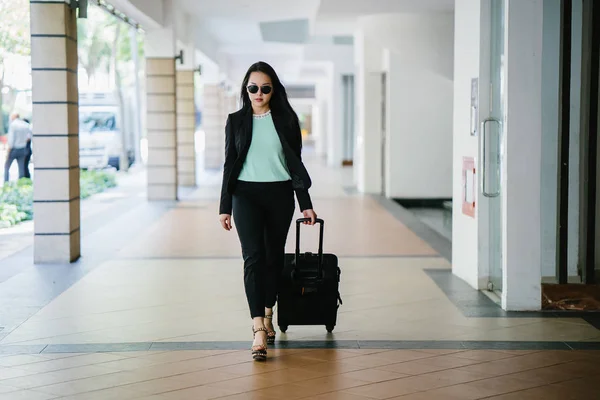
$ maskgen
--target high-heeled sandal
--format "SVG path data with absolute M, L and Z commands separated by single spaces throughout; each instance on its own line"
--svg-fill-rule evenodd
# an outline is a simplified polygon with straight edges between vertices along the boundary
M 251 352 L 253 360 L 258 361 L 265 361 L 267 357 L 267 346 L 260 345 L 256 345 L 251 347 Z M 268 333 L 267 329 L 263 327 L 263 328 L 254 329 L 254 327 L 252 328 L 253 332 L 253 336 L 255 337 L 257 332 L 263 331 Z
M 276 332 L 275 330 L 268 330 L 267 328 L 267 344 L 270 345 L 275 344 Z M 273 326 L 272 322 L 273 318 L 273 314 L 269 314 L 271 315 L 265 315 L 264 319 L 270 319 L 271 321 L 271 323 Z

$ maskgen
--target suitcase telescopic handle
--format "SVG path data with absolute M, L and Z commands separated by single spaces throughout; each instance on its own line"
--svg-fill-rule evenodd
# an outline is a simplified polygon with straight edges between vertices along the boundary
M 323 256 L 323 245 L 324 227 L 324 223 L 323 219 L 317 218 L 314 222 L 320 225 L 319 242 L 318 254 L 319 258 L 319 264 L 318 262 L 319 271 L 318 269 L 319 276 L 321 275 Z M 312 220 L 309 218 L 299 218 L 296 222 L 296 239 L 295 258 L 296 263 L 300 253 L 300 227 L 303 222 L 308 222 Z

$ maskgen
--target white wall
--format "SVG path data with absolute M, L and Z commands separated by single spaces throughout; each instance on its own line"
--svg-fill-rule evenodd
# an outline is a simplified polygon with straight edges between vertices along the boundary
M 203 53 L 206 57 L 210 59 L 217 64 L 219 56 L 219 45 L 217 41 L 208 33 L 203 24 L 199 21 L 195 20 L 191 29 L 192 33 L 192 39 L 196 48 Z
M 453 56 L 454 16 L 449 13 L 429 13 L 425 14 L 396 14 L 374 15 L 358 18 L 359 29 L 355 35 L 355 50 L 357 66 L 356 94 L 357 104 L 357 166 L 356 177 L 359 190 L 371 193 L 382 192 L 381 91 L 381 74 L 384 70 L 387 75 L 386 95 L 387 99 L 385 177 L 385 193 L 388 197 L 401 198 L 450 198 L 452 194 L 452 152 Z
M 356 110 L 355 119 L 356 139 L 354 161 L 355 182 L 358 190 L 364 193 L 381 193 L 382 189 L 381 156 L 381 112 L 379 100 L 381 96 L 382 49 L 377 41 L 368 36 L 368 25 L 374 17 L 361 17 L 359 21 L 359 29 L 355 32 L 354 39 L 355 63 L 355 104 Z
M 181 49 L 183 52 L 183 64 L 178 59 L 176 62 L 176 70 L 195 70 L 197 67 L 196 52 L 193 43 L 182 42 L 178 40 L 176 44 L 177 54 Z
M 487 277 L 480 273 L 478 259 L 480 250 L 478 244 L 478 219 L 467 216 L 462 213 L 462 164 L 464 156 L 478 158 L 478 138 L 470 135 L 470 121 L 471 79 L 479 77 L 480 61 L 480 23 L 481 5 L 479 0 L 455 0 L 455 28 L 454 39 L 455 43 L 454 72 L 453 142 L 453 198 L 452 267 L 453 273 L 467 282 L 473 287 L 480 289 L 484 287 Z M 480 212 L 481 202 L 477 202 L 476 217 Z M 478 179 L 477 184 L 477 193 L 480 192 Z
M 330 103 L 326 89 L 327 83 L 325 82 L 318 82 L 315 87 L 316 91 L 316 107 L 315 105 L 316 112 L 313 116 L 314 131 L 313 131 L 315 142 L 315 149 L 318 155 L 322 156 L 326 156 L 327 152 L 327 141 L 329 121 L 330 115 L 328 107 Z
M 450 14 L 417 14 L 395 16 L 386 22 L 391 25 L 382 25 L 394 33 L 381 41 L 387 48 L 387 64 L 383 66 L 387 74 L 386 152 L 386 196 L 393 198 L 452 198 L 452 146 L 453 90 L 454 16 Z
M 164 1 L 162 12 L 163 18 L 163 26 L 157 29 L 147 30 L 144 38 L 145 40 L 145 48 L 144 46 L 145 57 L 174 57 L 176 53 L 176 41 L 177 39 L 175 30 L 177 11 L 171 1 Z
M 160 28 L 164 19 L 163 0 L 111 0 L 110 3 L 112 5 L 118 10 L 142 25 L 146 31 Z
M 201 67 L 200 81 L 202 84 L 207 83 L 218 83 L 220 73 L 218 64 L 214 61 L 208 57 L 200 50 L 196 49 L 195 56 L 196 65 Z
M 342 74 L 354 74 L 353 53 L 353 46 L 345 45 L 317 44 L 313 44 L 305 47 L 304 52 L 304 60 L 308 62 L 323 62 L 323 68 L 328 77 L 321 83 L 323 87 L 318 93 L 320 103 L 327 102 L 327 127 L 320 137 L 323 142 L 318 144 L 318 147 L 327 158 L 327 165 L 335 167 L 341 167 L 343 158 L 343 101 L 341 101 L 342 93 Z

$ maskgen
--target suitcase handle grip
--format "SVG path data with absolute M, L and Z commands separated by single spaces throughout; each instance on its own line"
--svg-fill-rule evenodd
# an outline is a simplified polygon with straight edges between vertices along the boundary
M 318 218 L 314 222 L 320 225 L 319 242 L 318 257 L 319 255 L 318 271 L 320 277 L 322 272 L 323 250 L 324 223 L 324 219 Z M 312 220 L 309 218 L 299 218 L 296 222 L 296 237 L 295 260 L 296 264 L 299 257 L 300 251 L 300 227 L 303 222 L 308 222 Z
M 296 268 L 292 269 L 290 276 L 291 277 L 291 281 L 294 282 L 296 281 Z M 321 279 L 323 278 L 322 273 L 322 269 L 319 269 L 318 275 L 314 278 L 317 279 Z

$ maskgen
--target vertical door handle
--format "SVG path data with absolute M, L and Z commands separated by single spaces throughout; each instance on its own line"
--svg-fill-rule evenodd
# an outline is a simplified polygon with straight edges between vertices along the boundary
M 488 123 L 494 123 L 498 124 L 498 151 L 500 151 L 501 141 L 501 121 L 495 118 L 487 118 L 482 121 L 482 153 L 482 192 L 485 197 L 492 198 L 500 196 L 500 183 L 498 186 L 498 191 L 491 192 L 488 190 L 486 177 L 487 173 L 486 144 L 487 140 L 487 132 L 486 127 Z M 497 167 L 500 168 L 500 165 Z

